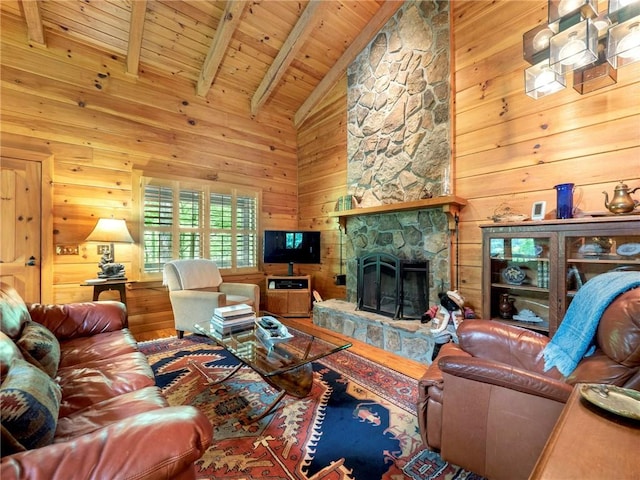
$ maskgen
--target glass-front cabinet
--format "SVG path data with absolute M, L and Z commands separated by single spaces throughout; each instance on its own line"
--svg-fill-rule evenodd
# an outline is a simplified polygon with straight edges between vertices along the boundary
M 565 312 L 576 293 L 585 282 L 597 275 L 613 270 L 631 269 L 640 270 L 640 215 L 623 216 L 482 225 L 483 239 L 483 317 L 535 330 L 552 336 L 561 322 Z

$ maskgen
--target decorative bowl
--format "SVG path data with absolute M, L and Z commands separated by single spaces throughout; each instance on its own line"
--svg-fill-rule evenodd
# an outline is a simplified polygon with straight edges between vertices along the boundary
M 501 273 L 502 277 L 506 283 L 513 285 L 521 285 L 526 278 L 526 274 L 520 267 L 516 266 L 507 266 Z
M 623 256 L 634 256 L 640 254 L 640 243 L 627 243 L 619 245 L 616 251 L 617 254 Z

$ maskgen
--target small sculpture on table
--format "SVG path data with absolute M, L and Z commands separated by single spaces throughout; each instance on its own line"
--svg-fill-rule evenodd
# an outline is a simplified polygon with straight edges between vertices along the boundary
M 113 262 L 113 257 L 111 251 L 106 251 L 102 256 L 98 267 L 102 270 L 98 272 L 98 278 L 110 280 L 126 280 L 125 272 L 125 268 L 123 264 Z

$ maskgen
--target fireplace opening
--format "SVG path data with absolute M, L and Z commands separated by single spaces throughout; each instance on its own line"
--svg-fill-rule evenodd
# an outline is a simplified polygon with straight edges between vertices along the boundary
M 372 312 L 398 319 L 420 319 L 422 314 L 427 310 L 429 295 L 428 262 L 424 261 L 418 262 L 404 260 L 394 255 L 385 253 L 371 253 L 357 258 L 357 306 L 359 310 Z

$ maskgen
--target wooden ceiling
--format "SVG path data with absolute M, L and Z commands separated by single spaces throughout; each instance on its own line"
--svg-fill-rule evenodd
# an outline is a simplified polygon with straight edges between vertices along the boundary
M 213 86 L 245 95 L 254 115 L 267 105 L 290 112 L 296 125 L 300 124 L 315 105 L 344 73 L 347 67 L 403 3 L 399 1 L 369 0 L 332 1 L 328 0 L 225 0 L 1 0 L 0 13 L 19 16 L 26 23 L 29 42 L 46 45 L 48 34 L 67 36 L 122 59 L 129 74 L 137 75 L 145 70 L 191 82 L 197 95 L 206 96 Z

